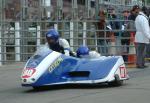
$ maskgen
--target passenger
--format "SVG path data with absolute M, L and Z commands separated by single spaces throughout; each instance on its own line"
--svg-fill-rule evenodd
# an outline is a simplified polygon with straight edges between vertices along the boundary
M 88 47 L 86 46 L 80 46 L 77 51 L 77 57 L 80 58 L 85 58 L 90 59 L 99 58 L 101 56 L 98 52 L 94 51 L 90 51 Z
M 47 41 L 46 46 L 50 48 L 51 50 L 59 52 L 65 54 L 67 56 L 73 55 L 73 54 L 70 49 L 70 46 L 67 40 L 62 38 L 60 38 L 58 31 L 54 29 L 50 29 L 46 34 L 46 39 Z

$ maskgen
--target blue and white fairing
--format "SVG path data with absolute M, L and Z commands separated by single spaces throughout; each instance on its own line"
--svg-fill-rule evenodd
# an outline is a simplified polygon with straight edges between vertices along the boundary
M 115 77 L 116 73 L 119 77 L 119 80 L 123 80 L 128 79 L 128 77 L 124 62 L 121 56 L 111 56 L 107 57 L 103 56 L 96 59 L 81 59 L 69 56 L 66 56 L 60 53 L 48 49 L 44 49 L 39 52 L 35 53 L 35 55 L 30 58 L 26 64 L 23 70 L 21 78 L 22 78 L 22 85 L 25 86 L 34 86 L 32 87 L 48 85 L 76 83 L 98 83 L 111 82 L 115 80 Z

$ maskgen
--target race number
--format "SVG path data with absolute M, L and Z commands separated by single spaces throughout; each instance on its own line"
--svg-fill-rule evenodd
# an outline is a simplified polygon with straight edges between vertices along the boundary
M 32 76 L 36 71 L 35 69 L 31 68 L 27 68 L 23 71 L 22 76 L 22 78 L 28 78 Z
M 121 78 L 126 78 L 126 68 L 124 66 L 120 66 L 120 74 Z

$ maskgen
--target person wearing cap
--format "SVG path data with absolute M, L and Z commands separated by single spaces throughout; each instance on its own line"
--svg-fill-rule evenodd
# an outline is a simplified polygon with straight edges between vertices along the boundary
M 136 17 L 138 15 L 141 10 L 140 9 L 139 5 L 134 5 L 132 9 L 133 12 L 134 10 Z
M 67 40 L 62 38 L 60 38 L 58 31 L 54 29 L 51 29 L 47 31 L 46 34 L 46 39 L 47 41 L 46 46 L 52 50 L 55 51 L 62 53 L 68 56 L 71 54 L 70 47 L 70 46 Z
M 140 9 L 140 8 L 136 6 L 135 7 L 133 7 L 138 14 L 138 15 L 135 20 L 136 33 L 135 38 L 136 55 L 137 57 L 136 62 L 137 68 L 143 68 L 147 67 L 145 65 L 145 59 L 144 61 L 145 55 L 145 51 L 146 45 L 150 43 L 150 27 L 148 22 L 148 18 L 146 14 L 145 15 L 146 11 L 145 11 L 146 9 L 144 8 Z M 134 8 L 136 7 L 136 9 Z
M 130 14 L 128 18 L 130 20 L 135 21 L 135 20 L 137 16 L 136 12 L 132 9 L 130 12 Z

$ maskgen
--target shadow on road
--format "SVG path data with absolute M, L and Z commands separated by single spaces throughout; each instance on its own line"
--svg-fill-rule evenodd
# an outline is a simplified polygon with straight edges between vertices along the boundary
M 107 85 L 108 84 L 64 84 L 66 85 L 61 85 L 47 86 L 42 87 L 38 88 L 34 88 L 23 92 L 28 93 L 34 93 L 39 92 L 54 91 L 58 90 L 71 89 L 104 89 L 111 88 L 115 88 L 115 87 Z M 125 83 L 124 85 L 126 85 Z

